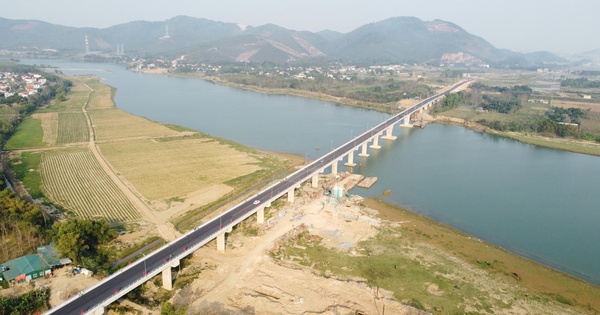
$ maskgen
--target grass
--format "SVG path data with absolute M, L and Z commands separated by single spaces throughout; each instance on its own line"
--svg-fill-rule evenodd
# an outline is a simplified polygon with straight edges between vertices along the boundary
M 563 304 L 570 304 L 576 311 L 593 314 L 600 312 L 600 288 L 584 282 L 571 276 L 562 273 L 481 241 L 466 234 L 399 207 L 389 205 L 377 200 L 369 199 L 364 202 L 368 207 L 378 210 L 381 218 L 388 220 L 410 222 L 404 225 L 400 231 L 402 238 L 409 242 L 425 244 L 437 252 L 445 252 L 459 258 L 467 263 L 473 269 L 472 273 L 484 272 L 496 278 L 509 285 L 519 289 L 514 291 L 514 299 L 519 299 L 528 293 L 528 299 L 537 299 L 541 301 L 569 301 L 570 303 L 559 302 Z M 442 262 L 448 266 L 452 266 L 452 262 Z M 501 307 L 503 303 L 495 303 L 496 307 Z M 432 236 L 424 238 L 423 233 Z M 464 291 L 462 285 L 460 291 Z
M 28 191 L 32 198 L 36 199 L 44 197 L 44 194 L 41 188 L 42 184 L 41 174 L 39 169 L 42 156 L 42 153 L 24 152 L 17 158 L 11 159 L 10 164 L 12 169 L 17 177 L 22 181 L 23 185 Z
M 549 138 L 526 134 L 507 132 L 499 134 L 526 143 L 548 148 L 562 150 L 579 153 L 600 156 L 600 144 L 594 143 L 593 142 L 577 141 L 566 139 Z
M 43 141 L 43 131 L 41 121 L 30 116 L 25 118 L 21 124 L 17 127 L 15 132 L 11 138 L 6 142 L 5 148 L 11 150 L 29 148 L 42 147 L 47 144 Z

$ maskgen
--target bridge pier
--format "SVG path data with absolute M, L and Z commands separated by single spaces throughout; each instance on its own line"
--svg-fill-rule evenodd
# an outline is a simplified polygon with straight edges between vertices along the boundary
M 373 137 L 373 144 L 369 147 L 372 149 L 380 149 L 381 147 L 378 143 L 379 138 L 379 134 L 378 134 Z
M 403 118 L 402 118 L 400 126 L 403 127 L 408 128 L 412 128 L 413 126 L 410 121 L 410 115 L 407 115 Z
M 169 266 L 162 271 L 162 278 L 163 288 L 170 291 L 173 290 L 172 270 L 170 269 L 179 266 L 180 263 L 179 259 L 176 259 L 171 262 L 169 262 Z
M 390 125 L 389 127 L 385 129 L 385 133 L 387 133 L 383 136 L 381 138 L 385 140 L 394 140 L 398 138 L 395 136 L 393 136 L 393 125 Z
M 353 160 L 354 158 L 354 150 L 356 149 L 351 149 L 347 156 L 347 163 L 343 164 L 346 166 L 351 167 L 357 166 L 356 165 Z
M 332 162 L 331 167 L 331 174 L 336 175 L 338 172 L 338 160 L 336 159 Z
M 313 188 L 317 188 L 318 186 L 319 177 L 319 173 L 317 173 L 312 176 L 311 187 Z
M 294 203 L 294 201 L 295 187 L 291 187 L 289 191 L 288 189 L 287 195 L 287 199 L 288 203 Z
M 367 157 L 370 155 L 367 152 L 367 142 L 366 142 L 362 144 L 362 149 L 360 154 L 358 155 L 361 157 Z
M 257 212 L 257 223 L 260 224 L 264 224 L 264 211 L 266 207 L 271 207 L 271 202 L 267 202 L 269 203 L 265 203 L 263 207 L 259 208 L 259 209 Z
M 223 232 L 217 236 L 217 251 L 224 253 L 225 251 L 226 243 L 225 234 L 227 233 L 231 233 L 232 231 L 232 227 L 231 225 L 226 228 L 225 228 Z

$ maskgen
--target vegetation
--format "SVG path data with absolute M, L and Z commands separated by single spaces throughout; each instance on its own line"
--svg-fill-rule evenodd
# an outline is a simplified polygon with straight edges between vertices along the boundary
M 42 88 L 38 89 L 38 93 L 28 96 L 27 98 L 16 95 L 9 97 L 4 97 L 4 94 L 0 93 L 0 110 L 3 115 L 0 115 L 0 145 L 3 146 L 5 142 L 14 131 L 16 127 L 20 124 L 22 119 L 26 117 L 35 110 L 57 99 L 62 99 L 72 86 L 72 82 L 54 74 L 43 73 L 43 77 L 47 79 L 47 85 Z M 41 145 L 41 134 L 39 130 L 31 131 L 27 128 L 22 127 L 22 130 L 26 130 L 32 138 L 25 136 L 19 138 L 10 144 L 10 148 L 17 148 Z M 0 70 L 18 74 L 35 73 L 42 73 L 38 68 L 32 66 L 5 64 L 1 64 Z
M 431 95 L 436 91 L 418 80 L 412 80 L 400 81 L 390 77 L 376 78 L 375 76 L 354 74 L 333 79 L 321 73 L 315 71 L 308 74 L 314 79 L 300 79 L 290 76 L 278 77 L 260 76 L 256 73 L 250 75 L 243 73 L 226 73 L 219 76 L 223 80 L 245 86 L 256 87 L 262 89 L 285 89 L 324 94 L 337 98 L 343 98 L 357 102 L 363 105 L 373 104 L 367 107 L 389 110 L 381 105 L 393 104 L 403 99 L 421 99 Z
M 464 118 L 495 130 L 502 131 L 534 133 L 540 135 L 566 138 L 567 137 L 600 142 L 600 134 L 596 134 L 582 131 L 581 123 L 589 123 L 590 120 L 585 120 L 588 113 L 580 108 L 574 108 L 550 107 L 546 110 L 534 109 L 532 105 L 524 106 L 533 93 L 530 87 L 522 85 L 517 85 L 509 87 L 490 86 L 476 82 L 471 85 L 470 91 L 461 96 L 452 96 L 444 100 L 444 106 L 434 109 L 433 113 L 445 112 L 445 115 Z M 465 111 L 458 111 L 455 102 L 457 98 L 462 98 L 459 106 L 475 108 L 479 107 L 480 111 L 465 115 Z M 451 102 L 455 106 L 447 106 L 447 102 Z M 572 150 L 578 152 L 581 150 Z
M 494 111 L 501 113 L 507 114 L 515 111 L 521 108 L 521 104 L 519 100 L 516 99 L 504 100 L 494 97 L 487 95 L 483 95 L 484 102 L 481 103 L 481 107 L 485 110 L 489 110 Z
M 431 112 L 433 114 L 445 111 L 459 107 L 462 103 L 464 99 L 465 96 L 463 92 L 459 92 L 455 93 L 446 93 L 444 98 L 440 107 L 436 107 L 432 108 Z
M 15 158 L 11 159 L 11 168 L 27 190 L 30 196 L 34 199 L 39 199 L 45 197 L 41 187 L 41 178 L 39 170 L 39 167 L 42 155 L 41 153 L 31 152 L 22 152 L 20 156 Z
M 52 223 L 51 218 L 42 211 L 37 205 L 24 201 L 19 198 L 7 188 L 0 192 L 0 233 L 1 237 L 0 248 L 0 262 L 10 260 L 30 252 L 39 246 L 47 244 L 49 240 L 49 234 L 48 229 Z
M 110 228 L 108 221 L 101 219 L 87 219 L 75 218 L 70 220 L 62 222 L 55 222 L 53 226 L 55 233 L 53 239 L 56 247 L 64 257 L 69 257 L 75 264 L 79 264 L 95 272 L 104 269 L 109 269 L 108 264 L 108 256 L 105 250 L 100 246 L 106 244 L 117 237 L 117 232 Z
M 0 297 L 0 315 L 9 315 L 32 314 L 43 311 L 47 309 L 48 302 L 50 295 L 50 290 L 47 288 L 41 288 L 26 293 L 16 298 Z
M 546 112 L 546 116 L 551 120 L 555 122 L 569 122 L 577 124 L 581 123 L 579 119 L 585 116 L 585 112 L 578 108 L 570 108 L 552 107 Z
M 17 126 L 15 134 L 6 142 L 6 149 L 19 149 L 33 147 L 38 147 L 46 145 L 43 141 L 43 131 L 40 121 L 29 116 L 27 117 Z
M 91 152 L 86 149 L 74 149 L 47 152 L 43 155 L 40 165 L 40 171 L 44 181 L 44 191 L 50 200 L 75 213 L 82 218 L 105 218 L 110 222 L 125 222 L 140 219 L 140 214 L 124 194 L 107 174 Z
M 289 260 L 297 263 L 324 277 L 333 277 L 342 281 L 362 281 L 356 279 L 366 279 L 370 286 L 383 288 L 393 292 L 396 300 L 433 313 L 456 314 L 474 313 L 481 314 L 514 313 L 518 310 L 527 309 L 527 313 L 554 314 L 583 313 L 596 314 L 600 308 L 600 302 L 597 298 L 600 289 L 575 278 L 558 273 L 554 270 L 540 265 L 412 212 L 368 198 L 365 202 L 369 208 L 378 210 L 383 221 L 405 222 L 401 224 L 383 225 L 379 227 L 377 236 L 359 243 L 350 252 L 325 245 L 319 236 L 309 232 L 309 228 L 301 229 L 295 237 L 291 236 L 282 244 L 277 244 L 271 254 L 274 259 L 284 261 L 284 265 L 289 266 Z
M 566 79 L 561 81 L 561 86 L 564 87 L 585 88 L 600 88 L 600 81 L 592 81 L 586 78 L 579 78 L 575 79 Z
M 89 141 L 89 133 L 86 119 L 83 113 L 79 112 L 80 113 L 59 113 L 58 120 L 59 124 L 56 142 L 58 144 L 65 144 L 72 143 L 85 142 Z

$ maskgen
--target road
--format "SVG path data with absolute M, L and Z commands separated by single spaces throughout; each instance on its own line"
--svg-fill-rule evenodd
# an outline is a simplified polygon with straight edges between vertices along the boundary
M 83 314 L 94 309 L 98 305 L 107 305 L 135 287 L 165 269 L 165 265 L 170 264 L 175 260 L 182 258 L 212 240 L 226 228 L 231 225 L 236 224 L 254 213 L 265 204 L 285 194 L 292 186 L 296 186 L 335 161 L 337 161 L 375 135 L 380 133 L 390 126 L 396 124 L 406 116 L 415 112 L 421 107 L 434 100 L 443 97 L 444 93 L 454 91 L 469 82 L 465 81 L 456 84 L 449 89 L 428 98 L 390 118 L 353 139 L 278 182 L 221 214 L 210 221 L 205 223 L 132 264 L 124 268 L 92 287 L 55 308 L 50 310 L 45 314 L 65 314 L 72 315 Z

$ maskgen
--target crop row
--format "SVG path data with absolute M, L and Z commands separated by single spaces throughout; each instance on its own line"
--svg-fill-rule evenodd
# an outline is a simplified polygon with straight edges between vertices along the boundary
M 123 193 L 105 172 L 90 151 L 82 151 L 59 154 L 44 154 L 40 167 L 44 190 L 47 196 L 53 201 L 72 211 L 83 218 L 105 217 L 109 222 L 123 222 L 135 220 L 140 218 L 139 213 Z
M 82 112 L 77 113 L 61 112 L 58 119 L 58 131 L 56 143 L 59 144 L 63 144 L 83 142 L 87 142 L 89 139 L 89 133 L 87 124 L 85 116 Z

